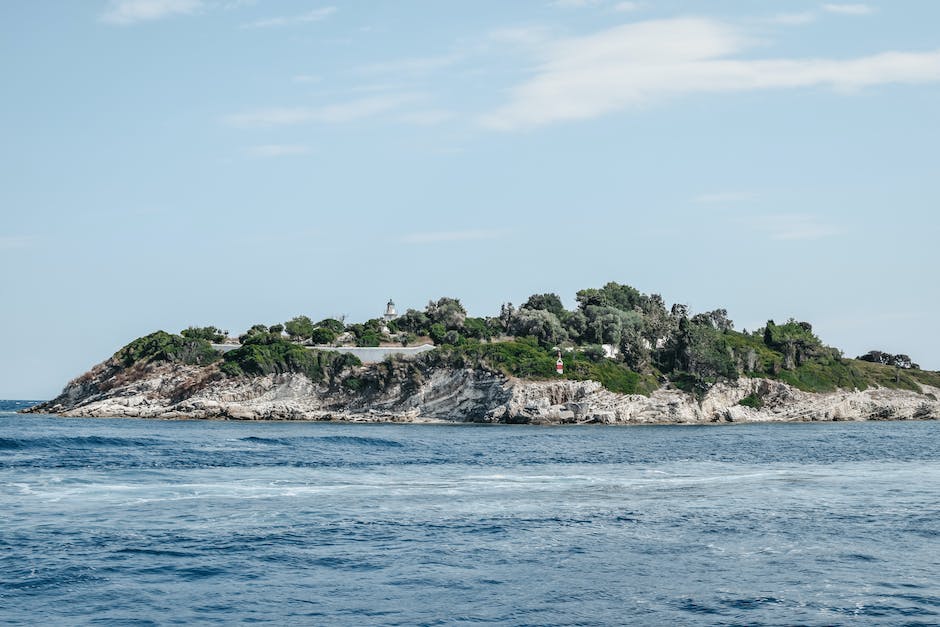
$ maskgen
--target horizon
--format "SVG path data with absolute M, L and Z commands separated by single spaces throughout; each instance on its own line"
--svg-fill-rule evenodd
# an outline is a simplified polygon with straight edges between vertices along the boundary
M 256 323 L 275 324 L 303 314 L 315 320 L 343 315 L 356 322 L 380 315 L 389 296 L 400 312 L 444 296 L 458 298 L 472 315 L 495 315 L 504 301 L 520 306 L 531 294 L 553 292 L 571 309 L 576 291 L 615 281 L 700 312 L 724 307 L 739 331 L 793 318 L 809 322 L 822 341 L 853 357 L 875 350 L 907 354 L 925 369 L 940 370 L 940 338 L 930 332 L 940 301 L 936 286 L 940 126 L 935 123 L 940 98 L 940 4 L 928 2 L 754 3 L 730 0 L 709 4 L 565 0 L 442 6 L 429 1 L 366 5 L 335 2 L 208 0 L 104 0 L 2 6 L 1 64 L 10 86 L 0 107 L 4 142 L 0 160 L 8 176 L 0 193 L 4 214 L 0 243 L 5 349 L 0 356 L 0 399 L 53 398 L 66 383 L 137 337 L 161 329 L 174 333 L 188 326 L 214 325 L 236 334 Z

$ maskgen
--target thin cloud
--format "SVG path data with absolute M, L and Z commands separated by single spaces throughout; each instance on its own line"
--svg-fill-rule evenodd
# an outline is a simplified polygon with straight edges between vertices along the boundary
M 577 8 L 582 8 L 600 5 L 602 0 L 555 0 L 549 4 L 555 7 L 568 9 Z
M 824 11 L 837 14 L 860 16 L 869 15 L 875 12 L 874 8 L 865 4 L 824 4 L 822 7 Z
M 265 145 L 252 146 L 248 150 L 249 154 L 256 157 L 267 158 L 302 155 L 310 153 L 309 147 L 302 145 L 269 144 Z
M 499 239 L 506 235 L 506 231 L 486 230 L 465 230 L 461 231 L 431 232 L 414 233 L 403 236 L 400 241 L 407 244 L 426 244 L 448 242 Z
M 195 13 L 204 7 L 202 0 L 111 0 L 107 9 L 99 17 L 101 22 L 117 25 L 128 25 L 140 22 L 157 20 L 178 15 L 186 15 Z
M 739 55 L 753 44 L 753 38 L 736 26 L 709 18 L 677 18 L 630 23 L 604 30 L 592 35 L 564 40 L 545 46 L 544 60 L 535 70 L 532 77 L 511 89 L 508 102 L 480 119 L 482 126 L 499 130 L 525 129 L 558 122 L 593 118 L 631 107 L 647 106 L 660 101 L 695 93 L 714 93 L 788 88 L 827 87 L 847 91 L 891 83 L 923 83 L 940 81 L 940 50 L 925 52 L 887 52 L 851 59 L 744 59 Z
M 752 227 L 767 234 L 772 240 L 787 241 L 815 240 L 840 234 L 842 230 L 830 224 L 823 222 L 819 217 L 809 214 L 792 213 L 794 214 L 774 214 L 757 217 L 749 221 Z
M 333 5 L 312 10 L 302 14 L 290 16 L 282 16 L 267 18 L 244 24 L 242 28 L 263 28 L 278 27 L 296 24 L 309 23 L 321 21 L 333 14 L 338 10 Z
M 731 191 L 723 191 L 721 192 L 714 192 L 701 194 L 693 199 L 696 203 L 711 204 L 734 203 L 753 200 L 757 197 L 753 192 Z
M 614 12 L 631 12 L 639 10 L 642 6 L 639 2 L 626 1 L 616 3 L 612 8 Z
M 807 12 L 787 13 L 783 13 L 777 14 L 763 21 L 775 24 L 794 26 L 807 24 L 816 21 L 817 16 L 814 12 L 806 11 Z
M 270 108 L 229 115 L 223 118 L 223 123 L 240 127 L 266 127 L 296 125 L 308 123 L 339 124 L 347 123 L 375 116 L 398 108 L 402 105 L 415 100 L 417 96 L 407 95 L 384 95 L 317 107 Z

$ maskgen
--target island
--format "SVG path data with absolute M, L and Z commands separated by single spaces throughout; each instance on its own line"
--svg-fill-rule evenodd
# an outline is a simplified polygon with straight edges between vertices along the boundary
M 576 292 L 577 309 L 567 310 L 557 294 L 534 294 L 520 308 L 507 303 L 492 317 L 470 317 L 458 299 L 445 297 L 399 315 L 390 300 L 383 315 L 359 324 L 329 318 L 316 323 L 302 314 L 282 324 L 256 324 L 236 338 L 215 327 L 190 327 L 177 334 L 158 331 L 137 339 L 68 384 L 58 397 L 24 411 L 66 416 L 189 419 L 596 424 L 718 423 L 863 420 L 931 420 L 940 417 L 940 373 L 923 370 L 907 356 L 875 350 L 852 360 L 820 340 L 806 321 L 767 322 L 761 329 L 736 330 L 725 309 L 692 314 L 684 304 L 667 305 L 658 294 L 645 295 L 629 285 L 613 283 Z

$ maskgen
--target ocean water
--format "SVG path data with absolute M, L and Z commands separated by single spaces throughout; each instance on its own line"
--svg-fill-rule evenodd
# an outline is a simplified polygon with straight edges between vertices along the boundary
M 794 625 L 940 625 L 940 423 L 845 423 L 681 427 L 579 427 L 370 425 L 151 421 L 124 419 L 70 419 L 14 414 L 15 402 L 0 403 L 0 624 L 164 625 L 250 622 L 283 625 Z

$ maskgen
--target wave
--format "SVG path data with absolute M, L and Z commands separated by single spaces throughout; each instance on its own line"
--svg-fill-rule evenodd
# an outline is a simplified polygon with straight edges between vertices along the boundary
M 389 448 L 400 448 L 404 446 L 401 442 L 379 438 L 364 437 L 358 436 L 326 436 L 318 438 L 311 438 L 324 442 L 339 444 L 350 444 L 366 446 Z
M 0 450 L 47 449 L 87 448 L 110 447 L 143 447 L 161 444 L 161 440 L 146 438 L 122 438 L 98 436 L 75 436 L 69 437 L 0 438 Z

